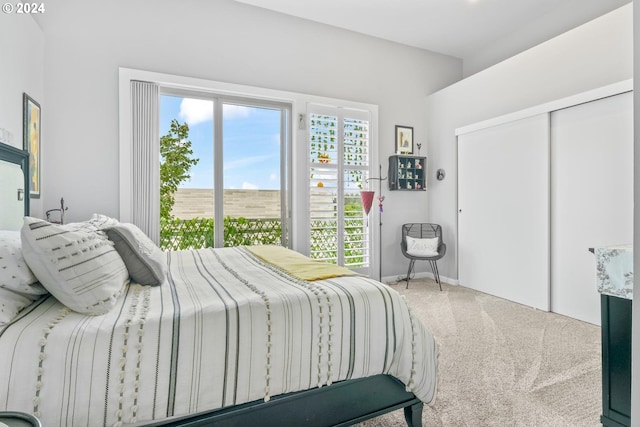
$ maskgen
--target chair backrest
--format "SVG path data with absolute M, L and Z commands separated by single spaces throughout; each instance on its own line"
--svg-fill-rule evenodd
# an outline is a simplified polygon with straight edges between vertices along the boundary
M 442 230 L 441 226 L 437 224 L 427 223 L 407 223 L 402 226 L 402 243 L 403 247 L 406 247 L 406 237 L 409 236 L 415 238 L 433 238 L 437 237 L 439 241 L 438 247 L 442 242 Z

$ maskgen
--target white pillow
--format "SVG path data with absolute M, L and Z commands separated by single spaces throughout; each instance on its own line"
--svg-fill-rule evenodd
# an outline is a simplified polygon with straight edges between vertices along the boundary
M 24 256 L 29 266 L 42 285 L 62 303 L 71 309 L 84 314 L 97 315 L 107 313 L 115 304 L 128 280 L 128 274 L 124 263 L 105 234 L 88 222 L 62 225 L 54 224 L 35 218 L 25 217 L 21 233 Z
M 22 294 L 5 288 L 0 288 L 0 327 L 8 323 L 15 318 L 22 309 L 30 305 L 34 301 L 38 299 L 39 297 L 35 295 Z
M 19 231 L 8 231 L 0 230 L 0 288 L 7 289 L 29 295 L 42 295 L 47 293 L 47 290 L 39 284 L 37 279 L 28 266 L 23 256 Z
M 98 230 L 103 230 L 106 228 L 114 226 L 119 224 L 119 221 L 117 219 L 109 217 L 105 215 L 94 213 L 91 218 L 87 222 L 95 226 Z
M 438 249 L 439 237 L 431 238 L 415 238 L 408 236 L 406 237 L 407 247 L 407 253 L 414 256 L 421 257 L 432 257 L 438 255 L 437 249 Z
M 136 225 L 129 223 L 121 223 L 117 225 L 104 230 L 110 240 L 114 242 L 116 249 L 123 260 L 129 272 L 130 277 L 139 284 L 144 285 L 159 285 L 164 282 L 167 272 L 167 267 L 166 256 L 156 244 L 141 230 Z

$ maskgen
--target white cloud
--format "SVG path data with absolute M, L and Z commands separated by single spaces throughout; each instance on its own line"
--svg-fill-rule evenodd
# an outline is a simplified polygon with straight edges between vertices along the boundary
M 278 181 L 279 179 L 279 175 L 277 173 L 273 173 L 269 176 L 269 180 L 272 182 Z
M 188 98 L 183 98 L 181 102 L 179 115 L 180 119 L 186 121 L 190 126 L 213 120 L 213 101 L 200 99 Z M 251 107 L 239 106 L 240 105 L 224 104 L 224 119 L 229 119 L 244 118 L 249 116 L 251 111 Z
M 257 190 L 258 188 L 258 186 L 254 184 L 247 182 L 243 182 L 242 187 L 242 189 L 249 190 Z
M 181 101 L 180 108 L 179 117 L 190 125 L 195 125 L 204 122 L 213 120 L 213 101 L 189 98 L 185 98 Z
M 225 104 L 223 111 L 225 119 L 230 119 L 243 118 L 248 117 L 251 111 L 251 107 L 239 106 L 240 105 Z

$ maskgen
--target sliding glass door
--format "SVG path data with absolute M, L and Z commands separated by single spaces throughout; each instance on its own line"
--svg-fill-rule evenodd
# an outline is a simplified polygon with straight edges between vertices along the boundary
M 224 236 L 215 236 L 224 241 L 224 246 L 263 244 L 279 244 L 286 245 L 286 190 L 286 126 L 288 121 L 286 111 L 280 108 L 227 103 L 222 103 L 222 163 L 223 201 L 223 209 L 219 216 L 224 218 Z
M 165 90 L 161 97 L 160 134 L 164 137 L 171 133 L 172 127 L 187 125 L 188 134 L 173 135 L 173 149 L 161 156 L 161 166 L 182 177 L 175 189 L 171 209 L 161 220 L 161 241 L 166 248 L 177 249 L 263 244 L 276 244 L 288 246 L 288 223 L 287 210 L 289 199 L 287 166 L 288 162 L 290 109 L 288 105 L 251 99 L 229 98 L 207 94 L 193 94 L 180 91 Z M 176 152 L 187 156 L 175 166 L 166 166 L 167 162 L 175 161 Z

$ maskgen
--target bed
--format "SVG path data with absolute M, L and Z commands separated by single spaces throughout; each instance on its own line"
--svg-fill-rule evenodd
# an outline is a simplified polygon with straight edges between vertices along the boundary
M 20 411 L 38 416 L 45 426 L 186 425 L 190 426 L 291 425 L 325 426 L 350 425 L 403 407 L 408 426 L 420 426 L 423 403 L 432 403 L 436 392 L 437 346 L 431 334 L 420 324 L 402 297 L 381 282 L 327 267 L 328 277 L 306 276 L 288 264 L 301 265 L 312 261 L 281 247 L 238 247 L 161 253 L 161 265 L 150 268 L 162 276 L 157 286 L 139 284 L 151 279 L 137 277 L 127 262 L 126 282 L 98 304 L 75 305 L 62 290 L 45 286 L 52 296 L 34 283 L 33 300 L 0 328 L 0 411 Z M 32 245 L 49 240 L 51 227 L 66 227 L 27 217 L 22 228 L 22 249 L 30 267 L 43 283 L 41 268 L 33 260 Z M 66 226 L 78 232 L 97 229 L 108 253 L 126 254 L 108 248 L 119 247 L 112 231 L 135 226 L 111 223 L 116 220 L 96 215 L 85 223 Z M 22 151 L 0 145 L 0 163 L 20 164 L 23 171 L 27 168 Z M 20 216 L 28 215 L 28 202 L 20 206 Z M 139 252 L 154 252 L 139 240 Z M 121 277 L 120 268 L 113 268 L 114 276 Z

